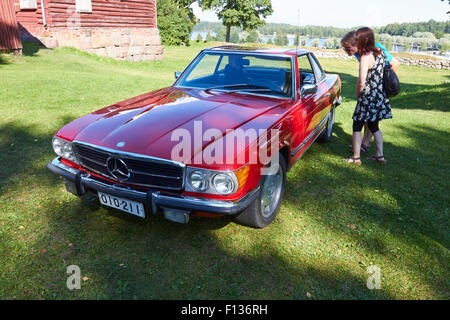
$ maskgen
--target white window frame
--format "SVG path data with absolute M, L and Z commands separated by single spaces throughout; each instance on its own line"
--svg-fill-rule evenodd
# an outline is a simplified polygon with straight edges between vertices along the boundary
M 92 12 L 92 0 L 75 0 L 76 6 L 76 11 L 79 12 Z
M 35 0 L 20 0 L 20 9 L 37 9 L 37 1 Z

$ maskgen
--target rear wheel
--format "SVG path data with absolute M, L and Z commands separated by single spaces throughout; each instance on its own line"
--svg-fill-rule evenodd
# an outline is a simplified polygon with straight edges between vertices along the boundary
M 247 209 L 242 212 L 235 217 L 235 220 L 239 223 L 243 225 L 255 228 L 263 228 L 270 224 L 275 218 L 278 212 L 282 202 L 286 180 L 286 162 L 283 156 L 280 153 L 278 163 L 271 163 L 270 169 L 267 174 L 262 176 L 262 180 L 260 186 L 260 194 Z
M 335 108 L 333 105 L 331 108 L 329 117 L 327 121 L 326 128 L 320 135 L 317 140 L 317 141 L 322 142 L 328 142 L 331 140 L 333 127 L 335 118 Z

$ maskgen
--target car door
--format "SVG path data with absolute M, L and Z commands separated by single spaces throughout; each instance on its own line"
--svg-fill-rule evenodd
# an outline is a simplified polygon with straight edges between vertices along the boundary
M 300 97 L 294 107 L 292 122 L 291 151 L 292 164 L 296 161 L 313 141 L 318 132 L 316 130 L 321 121 L 320 115 L 323 109 L 324 100 L 323 96 L 324 94 L 319 82 L 323 79 L 319 78 L 320 74 L 316 75 L 314 68 L 311 62 L 312 60 L 308 54 L 302 54 L 297 57 L 297 61 L 299 73 Z
M 317 107 L 316 111 L 317 115 L 316 117 L 319 122 L 314 121 L 312 125 L 318 126 L 322 121 L 328 114 L 330 110 L 329 105 L 330 107 L 330 102 L 331 94 L 330 89 L 326 82 L 326 76 L 320 64 L 316 58 L 315 58 L 314 54 L 310 53 L 309 56 L 312 68 L 313 68 L 316 80 L 317 88 L 316 96 L 318 109 Z

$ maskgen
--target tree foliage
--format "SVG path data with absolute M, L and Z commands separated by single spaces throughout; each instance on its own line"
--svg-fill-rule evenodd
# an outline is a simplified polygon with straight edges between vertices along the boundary
M 262 18 L 265 18 L 273 12 L 271 0 L 199 0 L 200 7 L 205 10 L 214 10 L 226 28 L 226 42 L 230 41 L 231 33 L 231 27 L 240 27 L 245 30 L 252 30 L 262 26 L 266 23 Z
M 157 0 L 157 13 L 158 27 L 160 34 L 162 43 L 168 45 L 180 45 L 183 43 L 189 46 L 190 35 L 194 26 L 198 22 L 191 8 L 188 7 L 196 0 Z
M 257 30 L 251 30 L 248 34 L 246 38 L 246 42 L 249 43 L 255 43 L 259 42 L 259 34 Z
M 386 33 L 391 35 L 406 36 L 413 36 L 414 33 L 419 32 L 428 32 L 433 33 L 435 37 L 439 39 L 445 34 L 450 33 L 450 21 L 442 22 L 438 22 L 434 20 L 429 20 L 428 22 L 408 23 L 400 23 L 389 24 L 383 27 L 375 28 L 374 31 L 378 33 Z
M 279 46 L 286 46 L 289 42 L 287 35 L 281 32 L 279 33 L 277 33 L 275 37 L 275 44 Z

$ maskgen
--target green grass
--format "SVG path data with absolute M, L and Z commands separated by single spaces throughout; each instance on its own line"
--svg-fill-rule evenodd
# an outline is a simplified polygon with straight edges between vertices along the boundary
M 54 157 L 50 142 L 55 132 L 66 123 L 91 111 L 138 94 L 173 84 L 173 71 L 183 69 L 205 44 L 193 43 L 192 47 L 166 47 L 164 62 L 130 63 L 101 58 L 67 48 L 49 50 L 26 44 L 24 57 L 0 55 L 0 298 L 5 299 L 353 299 L 449 299 L 449 158 L 450 129 L 449 108 L 449 71 L 402 66 L 399 72 L 403 92 L 392 101 L 394 119 L 381 122 L 385 143 L 386 167 L 364 161 L 362 168 L 346 164 L 341 159 L 349 154 L 348 145 L 351 141 L 351 117 L 355 104 L 354 94 L 358 67 L 355 61 L 320 59 L 327 72 L 341 74 L 344 102 L 337 110 L 333 140 L 327 144 L 314 144 L 289 173 L 284 203 L 276 220 L 264 230 L 245 228 L 225 218 L 209 219 L 194 218 L 188 225 L 175 224 L 157 216 L 145 223 L 121 213 L 110 213 L 89 198 L 79 199 L 66 192 L 63 181 L 48 171 L 45 164 Z M 66 267 L 73 264 L 80 266 L 83 278 L 81 290 L 69 291 L 66 287 Z M 373 264 L 381 268 L 381 290 L 368 290 L 366 268 Z

